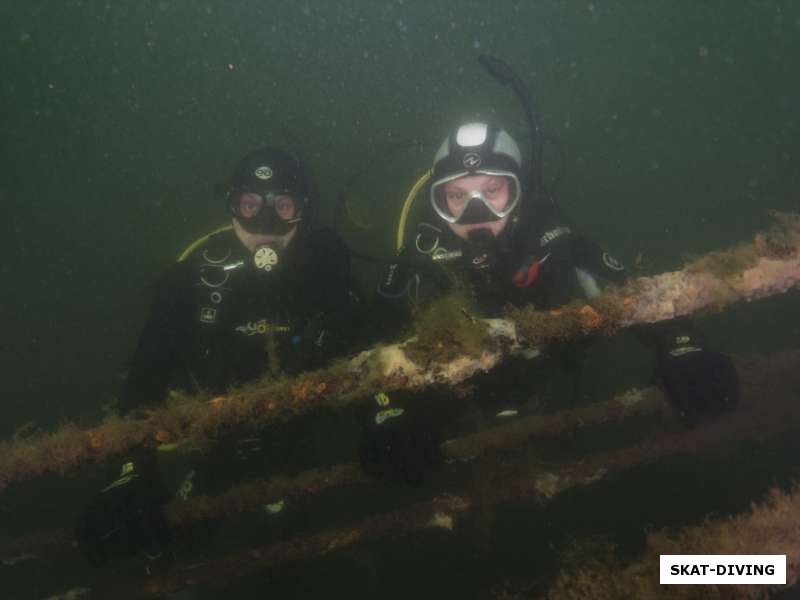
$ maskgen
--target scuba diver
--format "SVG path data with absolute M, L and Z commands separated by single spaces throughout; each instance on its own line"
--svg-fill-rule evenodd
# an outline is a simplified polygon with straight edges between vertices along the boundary
M 462 123 L 443 142 L 434 157 L 432 170 L 417 182 L 403 208 L 398 236 L 398 255 L 378 285 L 375 310 L 386 331 L 392 323 L 395 336 L 408 326 L 415 314 L 434 300 L 454 291 L 466 296 L 479 317 L 502 317 L 506 306 L 534 305 L 538 309 L 552 309 L 577 299 L 592 300 L 606 285 L 624 283 L 627 274 L 621 261 L 578 232 L 564 219 L 553 197 L 544 187 L 541 174 L 541 123 L 527 104 L 534 156 L 527 166 L 517 143 L 507 131 L 487 122 Z M 374 476 L 419 482 L 430 468 L 440 462 L 443 431 L 454 424 L 466 404 L 447 390 L 430 389 L 415 393 L 404 391 L 378 395 L 366 418 L 359 454 L 363 468 Z M 663 386 L 679 418 L 689 425 L 700 418 L 729 409 L 739 401 L 739 377 L 730 358 L 709 348 L 703 336 L 690 319 L 680 319 L 637 329 L 637 336 L 656 351 L 656 380 Z M 587 340 L 526 349 L 491 371 L 470 378 L 471 395 L 482 413 L 480 422 L 517 416 L 534 393 L 559 371 L 568 375 L 574 397 L 581 398 L 581 368 Z M 419 189 L 428 190 L 424 214 L 406 240 L 404 234 L 410 203 Z M 499 65 L 491 61 L 487 67 L 491 71 Z
M 297 157 L 278 149 L 265 147 L 248 154 L 236 165 L 225 194 L 225 205 L 232 223 L 192 244 L 160 280 L 120 397 L 120 413 L 127 416 L 163 402 L 171 386 L 194 393 L 222 394 L 234 385 L 281 373 L 294 374 L 320 366 L 348 346 L 358 302 L 350 274 L 349 251 L 336 233 L 315 223 L 315 201 L 306 167 Z M 141 452 L 125 461 L 115 480 L 96 496 L 79 520 L 77 531 L 78 544 L 93 564 L 102 565 L 113 555 L 143 552 L 155 561 L 165 561 L 169 554 L 170 536 L 162 508 L 170 495 L 154 452 Z M 263 468 L 266 460 L 252 458 L 262 450 L 258 436 L 227 441 L 235 456 Z M 185 469 L 190 475 L 174 488 L 208 490 L 200 471 Z M 224 465 L 204 479 L 220 488 L 239 467 Z M 285 426 L 276 436 L 290 437 Z
M 224 199 L 233 223 L 194 243 L 162 279 L 142 333 L 121 395 L 120 408 L 123 413 L 162 401 L 171 382 L 187 390 L 221 394 L 234 384 L 249 381 L 265 373 L 270 363 L 269 351 L 273 349 L 283 371 L 294 373 L 315 367 L 342 347 L 342 337 L 332 327 L 343 324 L 339 317 L 353 307 L 348 250 L 332 230 L 315 225 L 315 207 L 305 166 L 298 158 L 275 148 L 262 148 L 244 157 L 235 168 Z

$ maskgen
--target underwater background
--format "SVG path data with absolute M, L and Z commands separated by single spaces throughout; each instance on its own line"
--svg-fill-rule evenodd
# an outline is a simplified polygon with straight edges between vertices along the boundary
M 0 116 L 3 134 L 0 149 L 2 376 L 0 438 L 7 438 L 28 422 L 47 430 L 67 420 L 99 418 L 118 390 L 150 301 L 151 284 L 190 242 L 228 220 L 218 190 L 237 158 L 264 143 L 285 145 L 309 159 L 320 190 L 322 220 L 334 223 L 356 250 L 379 256 L 391 254 L 400 207 L 409 187 L 428 168 L 438 144 L 454 124 L 475 116 L 500 121 L 520 140 L 527 140 L 524 118 L 514 94 L 488 77 L 475 59 L 483 52 L 503 57 L 531 87 L 548 133 L 558 139 L 565 161 L 548 145 L 548 173 L 560 176 L 557 194 L 565 211 L 584 233 L 649 274 L 677 268 L 689 258 L 748 239 L 771 222 L 767 210 L 798 211 L 800 178 L 800 3 L 787 0 L 685 1 L 375 1 L 141 1 L 133 3 L 31 0 L 0 3 Z M 566 500 L 534 525 L 524 519 L 525 506 L 511 507 L 495 526 L 512 540 L 487 556 L 460 542 L 404 540 L 354 558 L 299 564 L 255 582 L 239 582 L 231 594 L 264 593 L 313 597 L 333 585 L 350 597 L 489 597 L 503 573 L 552 572 L 558 545 L 566 537 L 620 534 L 619 544 L 642 528 L 687 522 L 709 512 L 745 509 L 772 481 L 786 482 L 800 463 L 788 447 L 772 456 L 774 474 L 742 465 L 737 481 L 710 482 L 708 495 L 676 503 L 639 493 L 663 474 L 642 473 L 636 483 Z M 716 347 L 730 354 L 762 354 L 796 346 L 800 329 L 800 298 L 797 291 L 701 319 Z M 630 341 L 603 341 L 589 359 L 596 400 L 647 380 L 648 362 Z M 14 587 L 2 597 L 42 598 L 59 590 L 62 574 L 38 567 L 0 566 Z M 0 517 L 38 529 L 39 511 L 61 501 L 45 496 L 20 515 L 0 497 Z M 647 507 L 628 532 L 618 526 L 613 508 L 594 519 L 589 506 L 626 506 Z M 374 287 L 378 267 L 354 259 L 354 268 L 368 293 Z M 73 567 L 67 587 L 91 580 L 91 571 Z M 698 474 L 689 468 L 683 486 L 696 490 Z M 336 196 L 358 174 L 343 203 Z

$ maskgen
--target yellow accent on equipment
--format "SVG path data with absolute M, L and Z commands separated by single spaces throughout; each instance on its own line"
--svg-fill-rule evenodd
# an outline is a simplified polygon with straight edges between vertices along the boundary
M 375 394 L 374 398 L 376 402 L 379 406 L 387 406 L 390 402 L 389 396 L 385 392 L 380 392 Z
M 380 425 L 388 419 L 393 418 L 400 416 L 404 413 L 404 409 L 400 408 L 393 408 L 380 411 L 376 414 L 375 419 L 376 424 Z
M 432 170 L 428 170 L 419 178 L 410 190 L 404 202 L 401 212 L 398 228 L 396 242 L 396 250 L 398 251 L 404 246 L 404 235 L 406 222 L 412 205 L 421 188 L 429 181 L 432 175 Z
M 207 241 L 212 236 L 224 231 L 232 229 L 232 225 L 227 225 L 217 229 L 198 239 L 191 243 L 180 255 L 177 260 L 177 262 L 181 262 L 184 260 L 201 245 Z

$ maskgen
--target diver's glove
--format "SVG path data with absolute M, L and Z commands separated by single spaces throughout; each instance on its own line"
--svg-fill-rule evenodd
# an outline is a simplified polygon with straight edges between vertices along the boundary
M 738 373 L 731 359 L 727 356 L 705 348 L 689 335 L 679 335 L 674 337 L 674 343 L 667 349 L 659 352 L 656 368 L 656 377 L 665 389 L 673 406 L 681 420 L 688 424 L 693 424 L 702 416 L 718 414 L 734 407 L 739 402 L 740 390 Z
M 441 447 L 442 435 L 438 427 L 415 406 L 419 404 L 412 401 L 403 401 L 397 398 L 390 399 L 386 393 L 379 393 L 374 396 L 374 404 L 367 414 L 364 430 L 359 447 L 359 456 L 362 467 L 367 474 L 375 477 L 403 481 L 407 483 L 417 484 L 422 481 L 426 473 L 444 462 Z
M 127 461 L 122 467 L 119 477 L 93 498 L 80 516 L 76 528 L 78 547 L 94 566 L 103 566 L 112 558 L 142 553 L 146 560 L 147 573 L 166 569 L 172 560 L 170 531 L 164 513 L 164 505 L 168 497 L 167 490 L 159 478 L 155 465 L 140 466 Z
M 405 296 L 410 285 L 414 270 L 412 266 L 412 253 L 407 247 L 403 247 L 397 253 L 395 262 L 389 264 L 383 274 L 378 284 L 376 292 L 380 298 L 397 299 Z

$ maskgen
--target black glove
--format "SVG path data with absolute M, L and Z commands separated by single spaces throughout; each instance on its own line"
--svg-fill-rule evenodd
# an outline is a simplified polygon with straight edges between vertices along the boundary
M 398 480 L 414 484 L 420 483 L 427 472 L 442 463 L 443 459 L 441 448 L 441 433 L 438 426 L 419 409 L 420 402 L 404 401 L 395 398 L 390 400 L 386 393 L 375 394 L 373 407 L 368 413 L 362 438 L 359 448 L 360 461 L 365 472 L 374 477 Z
M 688 424 L 693 424 L 701 416 L 719 414 L 734 407 L 739 402 L 740 392 L 738 373 L 732 361 L 728 356 L 694 345 L 690 336 L 677 336 L 675 346 L 668 351 L 664 351 L 659 354 L 656 370 L 657 378 L 666 390 L 673 406 L 681 420 Z
M 79 548 L 94 566 L 103 566 L 110 558 L 143 553 L 148 561 L 147 570 L 162 569 L 171 562 L 172 555 L 170 548 L 171 537 L 163 508 L 168 496 L 167 490 L 160 480 L 153 464 L 143 468 L 128 461 L 122 468 L 119 478 L 93 498 L 79 518 L 76 528 L 76 536 Z
M 412 266 L 412 261 L 416 258 L 408 248 L 404 247 L 398 251 L 396 257 L 398 261 L 389 264 L 381 277 L 376 290 L 379 297 L 393 299 L 404 297 L 410 284 L 414 270 Z M 425 260 L 429 260 L 426 255 Z

